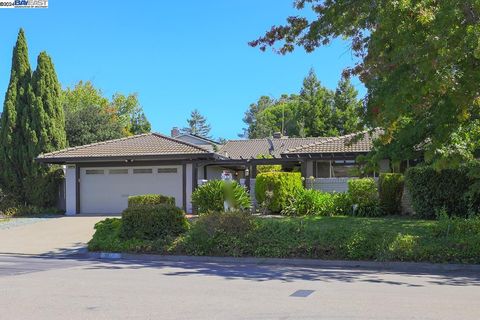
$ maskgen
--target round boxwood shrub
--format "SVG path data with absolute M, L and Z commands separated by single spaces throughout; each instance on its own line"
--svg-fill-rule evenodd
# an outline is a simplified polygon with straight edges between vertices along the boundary
M 289 198 L 299 192 L 303 189 L 303 184 L 301 178 L 301 174 L 297 172 L 269 172 L 256 175 L 255 192 L 257 202 L 271 212 L 275 213 L 279 213 L 287 206 Z
M 122 216 L 122 226 L 121 235 L 123 238 L 130 239 L 134 238 L 139 239 L 150 240 L 163 239 L 169 237 L 175 237 L 187 230 L 189 225 L 184 212 L 179 208 L 170 204 L 161 204 L 157 205 L 137 205 L 130 207 L 123 211 Z
M 251 206 L 251 200 L 249 194 L 245 188 L 235 181 L 211 180 L 196 189 L 192 194 L 192 204 L 197 207 L 198 212 L 203 213 L 217 211 L 224 211 L 224 202 L 226 201 L 229 205 L 231 209 L 238 210 L 248 210 Z
M 404 185 L 404 175 L 397 173 L 383 173 L 380 174 L 378 186 L 379 186 L 379 209 L 381 214 L 386 215 L 393 215 L 401 213 L 401 202 L 403 193 Z
M 141 205 L 149 205 L 166 204 L 175 205 L 175 199 L 174 197 L 166 196 L 159 194 L 144 194 L 146 195 L 142 195 L 130 196 L 128 199 L 128 207 L 136 206 Z

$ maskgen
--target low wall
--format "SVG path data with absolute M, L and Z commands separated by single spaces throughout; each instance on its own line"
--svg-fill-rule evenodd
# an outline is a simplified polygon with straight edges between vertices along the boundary
M 342 193 L 348 191 L 348 181 L 352 178 L 317 178 L 313 179 L 306 179 L 306 188 L 311 189 L 320 190 L 318 191 L 333 193 L 333 192 Z

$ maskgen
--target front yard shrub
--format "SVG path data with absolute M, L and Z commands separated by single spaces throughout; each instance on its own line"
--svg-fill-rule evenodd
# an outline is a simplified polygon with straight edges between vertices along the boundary
M 166 196 L 159 194 L 145 194 L 147 195 L 142 195 L 130 196 L 128 199 L 128 207 L 130 207 L 142 205 L 151 205 L 166 204 L 175 205 L 175 198 L 170 196 Z
M 248 255 L 249 245 L 248 239 L 253 227 L 253 218 L 249 213 L 241 212 L 210 212 L 210 213 L 200 216 L 189 232 L 185 236 L 182 241 L 178 250 L 187 254 L 196 255 L 229 256 L 241 256 Z
M 290 215 L 309 215 L 330 216 L 335 214 L 335 207 L 334 194 L 326 193 L 311 189 L 303 189 L 293 196 L 289 198 L 288 203 L 282 211 L 283 214 Z
M 64 178 L 64 174 L 63 170 L 56 167 L 41 175 L 26 179 L 24 186 L 26 200 L 29 205 L 41 208 L 55 207 L 57 204 L 60 186 Z
M 245 210 L 251 208 L 251 201 L 250 196 L 246 189 L 237 182 L 235 181 L 211 180 L 196 189 L 192 194 L 192 204 L 197 207 L 198 212 L 203 213 L 215 211 L 224 211 L 224 202 L 226 201 L 233 210 Z
M 334 214 L 337 215 L 352 215 L 353 211 L 352 205 L 352 201 L 348 193 L 334 193 L 332 194 L 334 205 Z
M 289 197 L 296 194 L 303 189 L 303 186 L 301 178 L 301 173 L 295 172 L 269 172 L 256 175 L 255 192 L 256 198 L 258 203 L 266 207 L 270 212 L 277 213 L 281 212 L 287 206 Z
M 135 238 L 139 239 L 152 240 L 170 237 L 175 237 L 184 232 L 188 229 L 189 224 L 184 212 L 181 209 L 170 204 L 161 204 L 159 205 L 149 205 L 133 206 L 126 209 L 122 214 L 122 224 L 121 237 L 128 239 Z
M 473 182 L 468 173 L 468 169 L 464 166 L 457 169 L 446 169 L 438 171 L 431 167 L 427 166 L 418 166 L 407 169 L 405 177 L 405 181 L 412 203 L 415 213 L 422 218 L 435 218 L 437 212 L 443 209 L 451 215 L 456 216 L 466 216 L 469 208 L 469 204 L 466 196 Z
M 378 186 L 379 186 L 379 205 L 380 213 L 384 215 L 395 215 L 401 213 L 401 202 L 403 193 L 404 185 L 404 178 L 402 174 L 396 173 L 384 173 L 380 174 Z
M 372 178 L 362 178 L 360 179 L 350 179 L 348 182 L 348 194 L 352 204 L 354 206 L 353 213 L 354 215 L 367 217 L 370 216 L 376 216 L 378 213 L 378 191 L 376 181 Z

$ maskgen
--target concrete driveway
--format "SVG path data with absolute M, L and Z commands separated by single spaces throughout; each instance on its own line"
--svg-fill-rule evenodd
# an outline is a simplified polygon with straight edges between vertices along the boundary
M 93 234 L 95 223 L 108 217 L 113 216 L 99 215 L 77 215 L 75 216 L 59 216 L 27 218 L 17 218 L 11 219 L 6 222 L 0 222 L 0 254 L 21 254 L 28 255 L 51 254 L 66 254 L 71 253 L 85 246 Z

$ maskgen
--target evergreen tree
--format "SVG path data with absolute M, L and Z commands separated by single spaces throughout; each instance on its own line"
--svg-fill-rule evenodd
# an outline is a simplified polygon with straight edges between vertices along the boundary
M 351 83 L 349 78 L 342 78 L 339 82 L 333 99 L 334 103 L 334 122 L 339 134 L 343 135 L 359 131 L 363 129 L 363 127 L 361 123 L 362 103 L 357 97 L 358 93 Z
M 30 107 L 28 124 L 30 123 L 28 133 L 29 141 L 26 141 L 29 148 L 26 149 L 22 156 L 26 171 L 24 179 L 24 184 L 25 198 L 28 203 L 42 207 L 53 206 L 55 203 L 58 186 L 58 180 L 48 177 L 51 175 L 56 176 L 55 169 L 36 163 L 34 159 L 41 153 L 46 153 L 61 149 L 66 147 L 65 117 L 61 100 L 61 88 L 51 59 L 45 52 L 41 52 L 37 59 L 37 67 L 32 76 L 31 87 L 29 94 L 31 103 Z
M 207 123 L 207 119 L 202 115 L 200 113 L 197 109 L 195 109 L 191 112 L 190 119 L 187 120 L 188 126 L 180 130 L 184 133 L 196 135 L 206 138 L 210 138 L 209 134 L 211 129 L 211 126 Z
M 61 87 L 56 74 L 52 60 L 44 51 L 38 56 L 37 63 L 37 67 L 32 76 L 32 84 L 33 92 L 35 96 L 33 115 L 33 126 L 37 134 L 38 140 L 38 148 L 40 152 L 47 153 L 67 147 L 65 128 L 65 117 L 63 107 L 61 103 Z
M 5 191 L 22 197 L 22 186 L 25 169 L 27 167 L 23 161 L 24 157 L 21 155 L 31 147 L 26 144 L 25 137 L 31 135 L 25 133 L 30 127 L 28 116 L 30 102 L 30 98 L 32 94 L 30 85 L 31 75 L 31 70 L 28 57 L 28 49 L 25 36 L 23 29 L 19 30 L 16 44 L 13 50 L 12 65 L 9 85 L 5 97 L 0 128 L 0 157 L 1 181 Z
M 311 69 L 305 79 L 304 79 L 302 88 L 300 92 L 300 108 L 299 123 L 303 128 L 304 134 L 307 136 L 333 136 L 338 134 L 337 130 L 332 122 L 333 116 L 332 99 L 333 93 L 329 90 L 322 86 L 313 69 Z

